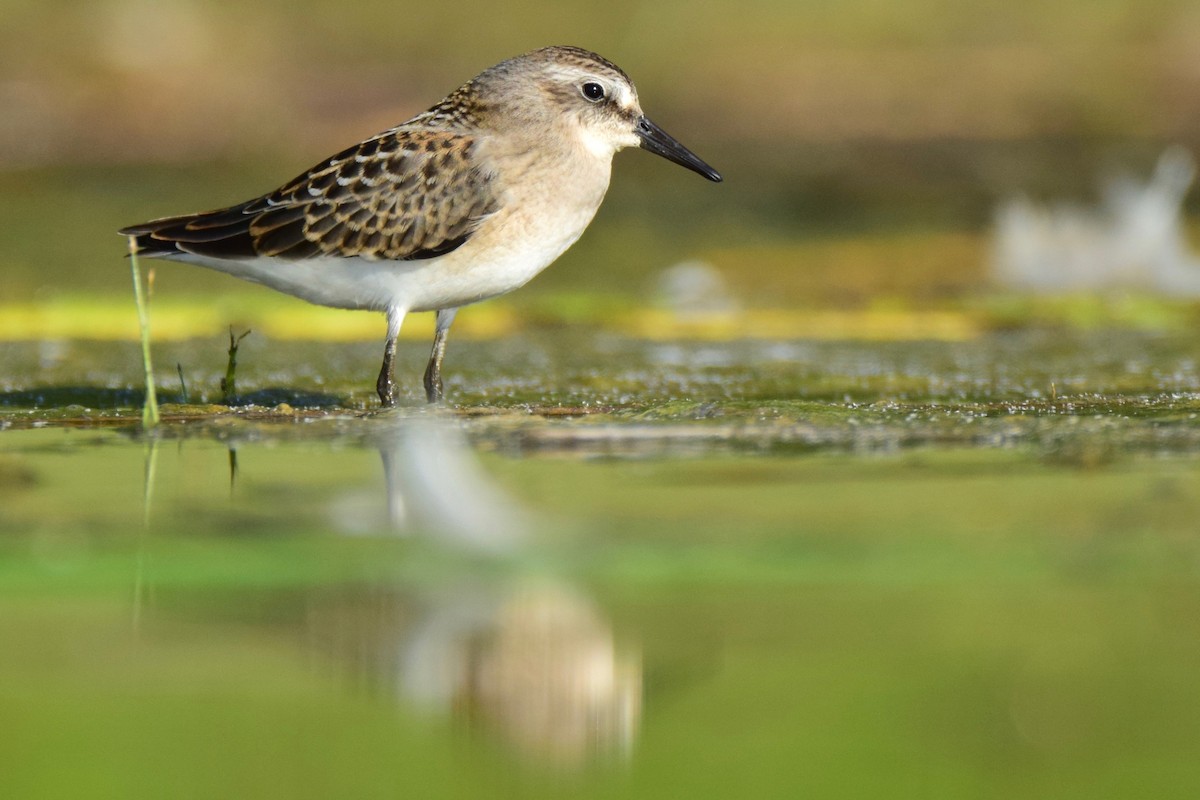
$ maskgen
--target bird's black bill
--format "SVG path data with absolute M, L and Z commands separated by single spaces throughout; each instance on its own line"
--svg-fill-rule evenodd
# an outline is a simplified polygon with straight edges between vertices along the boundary
M 721 182 L 722 178 L 720 174 L 650 120 L 644 116 L 639 120 L 635 131 L 639 138 L 641 147 L 689 169 L 714 182 Z

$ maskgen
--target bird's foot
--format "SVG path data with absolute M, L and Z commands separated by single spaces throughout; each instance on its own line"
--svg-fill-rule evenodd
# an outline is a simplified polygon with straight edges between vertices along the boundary
M 440 371 L 434 371 L 432 361 L 424 374 L 423 381 L 426 393 L 428 403 L 437 403 L 442 401 L 444 397 L 444 391 L 443 382 L 441 378 Z
M 397 405 L 399 393 L 399 388 L 392 373 L 387 369 L 385 364 L 385 368 L 380 372 L 376 385 L 377 393 L 384 407 L 393 407 Z

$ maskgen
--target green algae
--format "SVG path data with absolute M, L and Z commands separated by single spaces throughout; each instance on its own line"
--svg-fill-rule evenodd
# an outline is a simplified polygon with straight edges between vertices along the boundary
M 967 342 L 649 341 L 581 330 L 544 335 L 524 334 L 499 340 L 454 342 L 448 358 L 448 411 L 468 421 L 481 439 L 518 422 L 527 446 L 604 446 L 606 430 L 628 445 L 687 441 L 714 447 L 864 449 L 949 445 L 987 448 L 1025 446 L 1053 452 L 1062 441 L 1101 437 L 1112 452 L 1192 452 L 1200 438 L 1200 344 L 1190 337 L 1108 331 L 1092 334 L 998 334 Z M 227 343 L 218 339 L 156 345 L 158 363 L 178 364 L 193 402 L 184 404 L 180 381 L 159 375 L 164 419 L 192 424 L 224 418 L 310 422 L 329 417 L 367 418 L 381 414 L 371 383 L 379 355 L 376 343 L 303 343 L 254 336 L 241 343 L 238 398 L 232 406 L 220 402 Z M 120 425 L 134 421 L 141 404 L 136 350 L 132 344 L 68 341 L 0 344 L 0 427 Z M 426 354 L 422 342 L 401 343 L 401 375 L 408 369 L 401 413 L 422 413 L 427 409 L 416 379 Z

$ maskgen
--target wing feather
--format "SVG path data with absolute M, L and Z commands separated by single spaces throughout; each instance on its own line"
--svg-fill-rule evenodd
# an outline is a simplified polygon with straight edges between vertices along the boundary
M 293 260 L 323 256 L 400 260 L 428 259 L 451 251 L 466 242 L 482 220 L 499 208 L 493 176 L 478 164 L 476 138 L 464 132 L 401 126 L 346 150 L 307 171 L 268 195 L 218 211 L 160 219 L 123 229 L 121 233 L 135 236 L 143 255 L 168 256 L 186 253 L 215 258 L 242 259 L 264 256 Z

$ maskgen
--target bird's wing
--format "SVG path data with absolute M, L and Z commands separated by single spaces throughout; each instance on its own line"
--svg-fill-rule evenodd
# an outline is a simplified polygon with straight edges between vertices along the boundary
M 191 215 L 161 219 L 123 229 L 122 234 L 136 236 L 140 254 L 153 257 L 193 255 L 234 260 L 266 256 L 292 261 L 323 256 L 400 260 L 429 259 L 460 247 L 472 234 L 481 220 L 499 208 L 492 174 L 479 166 L 475 138 L 462 132 L 399 127 L 343 151 L 267 195 L 230 208 Z

